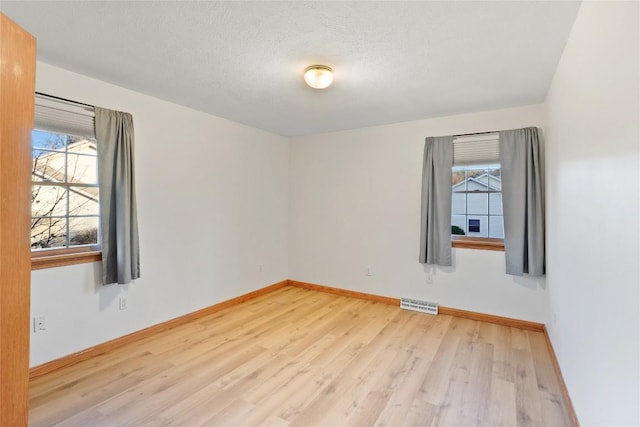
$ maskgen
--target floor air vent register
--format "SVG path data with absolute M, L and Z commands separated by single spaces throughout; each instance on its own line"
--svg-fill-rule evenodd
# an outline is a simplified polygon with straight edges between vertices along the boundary
M 420 312 L 434 315 L 438 315 L 438 305 L 437 303 L 419 300 L 406 298 L 401 298 L 400 303 L 400 308 L 408 310 Z

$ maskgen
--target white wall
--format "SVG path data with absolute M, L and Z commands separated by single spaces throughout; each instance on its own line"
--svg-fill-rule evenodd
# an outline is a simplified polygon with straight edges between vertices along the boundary
M 48 330 L 31 335 L 31 366 L 36 365 L 288 278 L 288 201 L 289 139 L 212 116 L 38 62 L 36 87 L 38 91 L 104 107 L 133 113 L 136 136 L 136 164 L 141 252 L 141 278 L 129 286 L 99 285 L 100 269 L 97 263 L 34 271 L 32 277 L 32 316 L 46 315 L 48 319 Z M 127 311 L 118 311 L 117 301 L 120 294 L 128 295 L 129 307 Z M 264 267 L 261 274 L 258 267 L 261 263 Z
M 582 425 L 639 425 L 640 354 L 639 349 L 640 223 L 639 148 L 639 37 L 638 22 L 639 8 L 637 2 L 584 2 L 581 7 L 546 100 L 548 111 L 547 145 L 548 189 L 548 258 L 547 281 L 552 312 L 549 330 L 575 408 Z
M 435 270 L 433 284 L 426 284 L 425 267 L 418 262 L 420 221 L 420 201 L 424 137 L 544 125 L 544 111 L 541 105 L 504 110 L 432 119 L 332 133 L 293 138 L 291 147 L 290 270 L 291 279 L 394 297 L 413 297 L 435 301 L 445 306 L 540 322 L 547 322 L 547 299 L 544 279 L 516 278 L 505 274 L 504 252 L 454 249 L 454 267 Z M 366 267 L 371 266 L 372 276 L 365 275 Z

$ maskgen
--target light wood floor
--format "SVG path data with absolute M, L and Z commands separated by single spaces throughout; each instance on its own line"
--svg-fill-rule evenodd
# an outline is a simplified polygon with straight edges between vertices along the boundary
M 30 385 L 30 425 L 99 426 L 233 426 L 237 425 L 308 426 L 475 426 L 524 425 L 547 426 L 571 425 L 543 334 L 443 315 L 435 316 L 405 311 L 393 306 L 292 287 L 287 287 L 92 359 L 36 379 Z

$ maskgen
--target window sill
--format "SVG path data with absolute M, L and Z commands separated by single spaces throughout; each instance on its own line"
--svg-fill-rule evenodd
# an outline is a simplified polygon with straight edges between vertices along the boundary
M 31 265 L 31 269 L 35 270 L 65 266 L 86 263 L 96 262 L 102 260 L 102 254 L 100 250 L 84 250 L 80 251 L 62 250 L 61 251 L 39 252 L 32 253 Z
M 504 243 L 503 239 L 493 238 L 455 237 L 452 240 L 452 248 L 478 249 L 483 250 L 500 251 L 504 251 Z

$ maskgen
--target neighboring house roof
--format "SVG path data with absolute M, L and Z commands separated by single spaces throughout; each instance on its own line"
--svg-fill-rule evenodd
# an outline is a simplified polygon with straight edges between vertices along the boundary
M 452 186 L 452 191 L 465 191 L 465 184 L 467 184 L 467 191 L 472 191 L 476 190 L 481 191 L 486 191 L 488 186 L 488 190 L 493 191 L 501 191 L 501 178 L 486 173 L 477 177 L 470 177 Z

